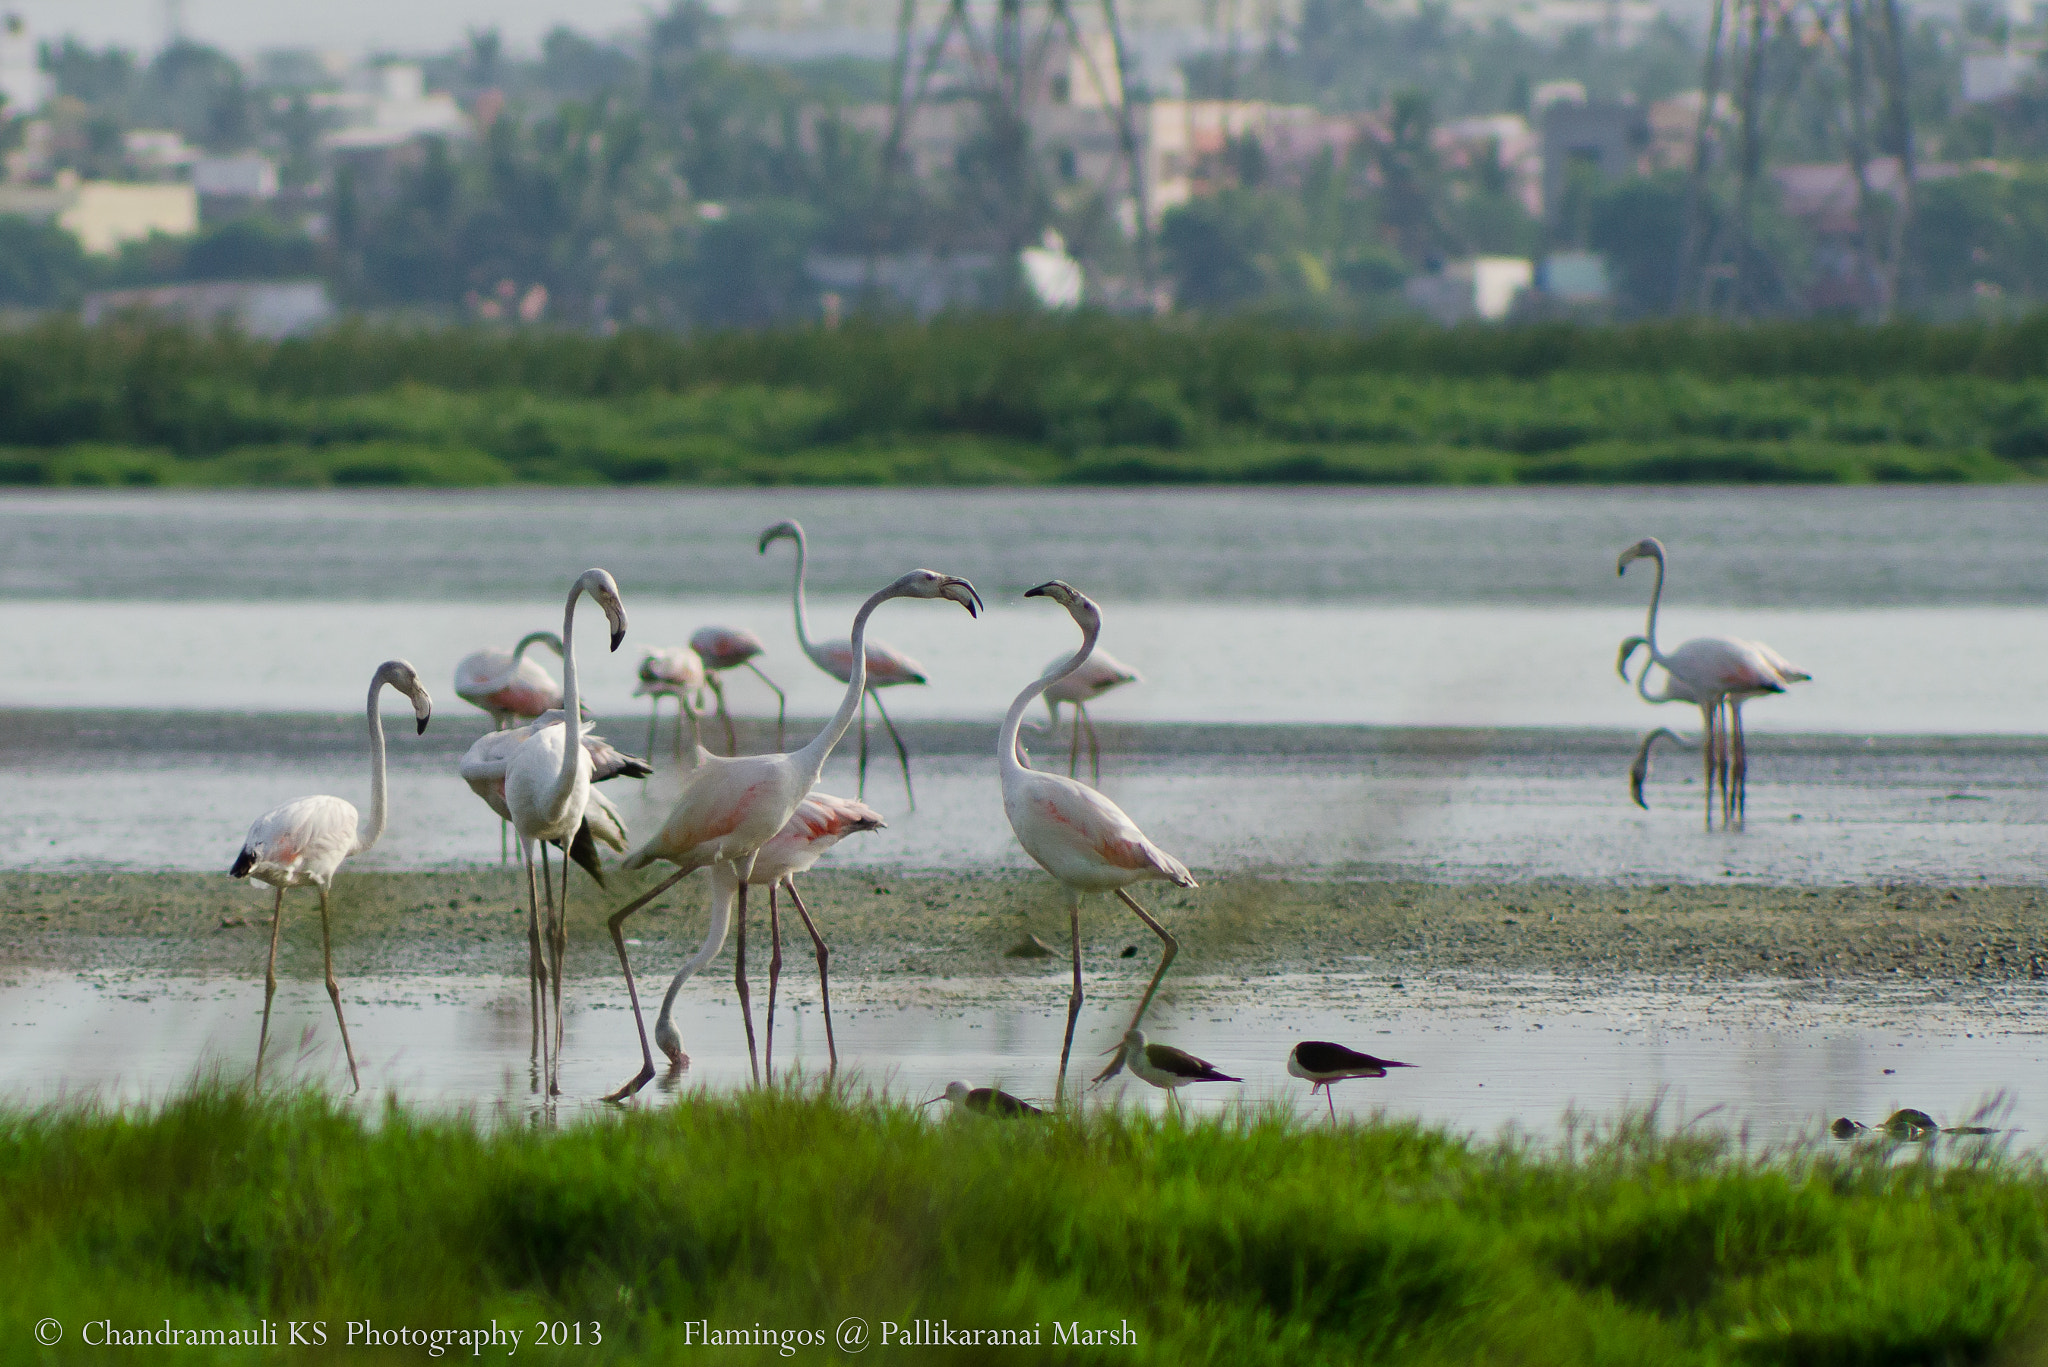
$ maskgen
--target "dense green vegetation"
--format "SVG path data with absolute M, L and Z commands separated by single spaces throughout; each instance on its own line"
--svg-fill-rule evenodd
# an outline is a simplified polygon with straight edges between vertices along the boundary
M 1088 316 L 1064 321 L 1009 317 L 742 333 L 585 335 L 350 328 L 280 345 L 166 328 L 48 324 L 0 337 L 0 480 L 20 484 L 480 485 L 505 482 L 864 483 L 1987 481 L 2048 475 L 2048 318 L 1980 325 L 1563 326 L 1350 332 L 1247 322 L 1179 327 Z
M 2048 1245 L 2048 1176 L 2032 1163 L 1956 1148 L 1939 1161 L 1884 1145 L 1749 1157 L 1721 1137 L 1666 1134 L 1644 1117 L 1558 1150 L 1469 1142 L 1401 1123 L 1332 1127 L 1252 1114 L 1188 1126 L 1115 1112 L 1015 1124 L 781 1090 L 561 1126 L 491 1128 L 389 1108 L 372 1123 L 316 1095 L 268 1101 L 212 1086 L 147 1113 L 111 1114 L 73 1107 L 0 1117 L 0 1340 L 26 1361 L 33 1323 L 50 1316 L 66 1327 L 58 1359 L 72 1358 L 88 1320 L 129 1328 L 247 1328 L 262 1322 L 325 1321 L 329 1352 L 346 1352 L 348 1321 L 420 1328 L 518 1327 L 529 1353 L 537 1320 L 583 1325 L 580 1359 L 679 1361 L 691 1328 L 831 1331 L 850 1314 L 868 1319 L 878 1361 L 882 1321 L 1040 1332 L 1032 1360 L 1100 1357 L 1056 1344 L 1054 1324 L 1136 1332 L 1117 1360 L 1138 1363 L 1959 1363 L 2039 1349 L 2038 1288 Z M 213 1350 L 183 1360 L 252 1360 L 246 1349 Z M 777 1360 L 777 1347 L 755 1347 L 734 1360 Z

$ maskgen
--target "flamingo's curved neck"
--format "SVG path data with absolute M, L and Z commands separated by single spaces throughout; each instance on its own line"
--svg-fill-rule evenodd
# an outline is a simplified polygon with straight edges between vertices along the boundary
M 370 849 L 381 836 L 387 823 L 388 801 L 385 740 L 378 703 L 380 693 L 386 681 L 381 674 L 371 682 L 367 703 L 367 719 L 371 756 L 371 804 L 368 819 L 359 827 L 357 852 Z
M 721 951 L 729 928 L 738 882 L 734 866 L 729 863 L 713 864 L 711 871 L 711 914 L 706 936 L 699 950 L 673 977 L 664 998 L 658 1019 L 666 1021 L 670 1018 L 674 1002 L 682 986 L 689 978 L 702 969 Z
M 1082 643 L 1074 655 L 1052 668 L 1025 688 L 1013 701 L 1007 713 L 999 736 L 998 751 L 999 765 L 1005 775 L 1025 772 L 1025 767 L 1017 755 L 1018 739 L 1023 715 L 1033 701 L 1053 685 L 1078 670 L 1091 654 L 1102 628 L 1099 614 L 1092 622 L 1084 626 Z
M 1656 565 L 1656 577 L 1646 619 L 1645 637 L 1652 660 L 1660 665 L 1664 663 L 1664 658 L 1656 642 L 1655 630 L 1665 578 L 1665 558 L 1661 548 L 1653 554 Z M 1644 673 L 1646 679 L 1648 671 L 1646 667 Z
M 805 587 L 807 552 L 806 540 L 800 528 L 793 535 L 796 555 L 792 594 L 795 628 L 801 650 L 815 662 L 823 663 L 809 636 Z
M 564 742 L 561 767 L 549 803 L 549 816 L 558 819 L 564 815 L 574 790 L 583 756 L 578 675 L 573 642 L 573 628 L 577 603 L 585 589 L 580 578 L 571 591 L 566 604 L 562 631 Z
M 815 782 L 832 750 L 850 726 L 866 686 L 865 634 L 869 618 L 880 604 L 897 595 L 897 587 L 893 584 L 871 595 L 857 612 L 850 636 L 850 663 L 846 690 L 837 713 L 809 744 L 792 756 L 799 768 L 809 776 L 806 788 Z
M 546 631 L 537 631 L 528 634 L 517 643 L 512 655 L 512 663 L 516 668 L 527 649 L 536 644 L 545 644 L 559 656 L 565 652 L 562 640 L 553 633 Z

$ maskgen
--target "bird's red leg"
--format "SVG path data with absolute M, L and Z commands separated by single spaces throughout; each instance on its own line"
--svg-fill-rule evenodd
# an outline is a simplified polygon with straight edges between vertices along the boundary
M 821 997 L 831 1070 L 836 1073 L 837 1059 L 829 1002 L 828 967 L 828 950 L 793 882 L 793 877 L 785 877 L 782 884 L 787 890 L 814 943 L 820 974 Z
M 329 903 L 329 888 L 324 884 L 319 886 L 323 944 L 323 956 L 326 986 L 335 1011 L 349 1066 L 354 1090 L 360 1092 L 360 1080 L 343 1012 L 339 988 L 332 969 Z
M 736 987 L 741 1006 L 754 1084 L 760 1086 L 761 1073 L 751 1012 L 750 998 L 745 968 L 746 924 L 746 904 L 747 886 L 743 874 L 738 891 L 736 918 Z
M 773 1082 L 773 1041 L 774 1021 L 777 998 L 780 961 L 777 885 L 770 884 L 770 897 L 771 954 L 769 964 L 769 988 L 765 1016 L 763 1058 L 765 1075 Z
M 284 888 L 280 886 L 276 891 L 273 920 L 273 930 L 266 969 L 266 994 L 261 1031 L 259 1037 L 259 1051 L 255 1069 L 254 1085 L 260 1088 L 261 1074 L 273 999 L 276 983 L 274 966 L 282 920 L 281 914 Z
M 1163 951 L 1160 963 L 1132 1019 L 1129 1029 L 1137 1029 L 1164 975 L 1177 953 L 1177 940 L 1123 889 L 1117 889 L 1116 894 L 1163 942 Z
M 1334 1127 L 1337 1122 L 1334 1110 L 1334 1087 L 1326 1085 L 1324 1089 L 1325 1090 L 1326 1100 L 1329 1104 L 1331 1118 Z
M 1079 919 L 1080 893 L 1069 889 L 1073 981 L 1068 1010 L 1066 1029 L 1056 1086 L 1055 1109 L 1059 1108 L 1063 1100 L 1064 1084 L 1078 1017 L 1084 1000 L 1083 994 Z M 1121 1062 L 1121 1051 L 1116 1062 Z
M 652 889 L 612 914 L 607 923 L 628 987 L 630 1004 L 643 1054 L 643 1068 L 636 1077 L 605 1097 L 605 1101 L 618 1102 L 629 1098 L 655 1076 L 652 1053 L 637 998 L 637 990 L 631 970 L 622 930 L 624 920 L 687 875 L 692 870 L 680 869 Z
M 915 800 L 907 749 L 885 708 L 878 693 L 874 695 L 875 706 L 897 750 L 905 781 L 908 804 L 911 810 L 915 811 Z

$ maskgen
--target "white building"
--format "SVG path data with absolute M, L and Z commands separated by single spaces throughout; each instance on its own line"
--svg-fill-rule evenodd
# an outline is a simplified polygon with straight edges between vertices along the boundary
M 0 18 L 0 96 L 4 96 L 4 106 L 0 106 L 0 114 L 10 118 L 36 113 L 50 94 L 50 80 L 41 69 L 38 45 L 23 18 L 17 13 L 9 12 Z
M 425 91 L 423 71 L 417 64 L 398 62 L 375 68 L 363 87 L 346 91 L 314 93 L 309 100 L 313 108 L 335 111 L 343 121 L 342 126 L 324 136 L 323 145 L 335 151 L 361 151 L 394 147 L 420 136 L 464 137 L 471 131 L 471 123 L 450 93 Z
M 15 214 L 34 219 L 53 220 L 77 239 L 85 252 L 98 255 L 114 255 L 125 243 L 144 240 L 157 233 L 182 237 L 197 232 L 199 221 L 197 194 L 190 184 L 81 181 L 67 171 L 52 185 L 0 185 L 0 214 Z
M 1534 286 L 1534 265 L 1528 258 L 1477 257 L 1449 263 L 1439 273 L 1412 278 L 1404 288 L 1405 297 L 1416 307 L 1447 326 L 1470 320 L 1498 321 L 1507 317 L 1519 295 Z

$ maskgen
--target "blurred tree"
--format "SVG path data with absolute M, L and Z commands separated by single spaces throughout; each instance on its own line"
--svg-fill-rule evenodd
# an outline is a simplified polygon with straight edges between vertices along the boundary
M 19 216 L 0 216 L 0 306 L 44 308 L 75 306 L 80 296 L 96 282 L 97 269 L 71 234 L 52 223 L 35 221 Z

